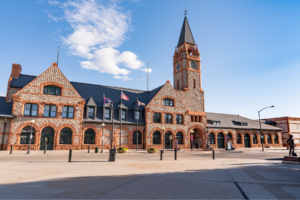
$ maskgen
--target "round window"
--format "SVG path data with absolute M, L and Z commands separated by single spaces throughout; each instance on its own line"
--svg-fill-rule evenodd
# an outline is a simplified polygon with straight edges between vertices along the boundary
M 196 62 L 191 62 L 191 68 L 193 69 L 197 69 Z

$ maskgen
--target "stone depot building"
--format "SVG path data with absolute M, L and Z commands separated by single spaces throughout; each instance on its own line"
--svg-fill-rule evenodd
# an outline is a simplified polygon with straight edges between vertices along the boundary
M 107 149 L 113 146 L 122 146 L 132 148 L 146 149 L 150 147 L 171 149 L 175 147 L 175 140 L 178 141 L 178 146 L 182 149 L 191 148 L 191 134 L 197 148 L 206 149 L 208 140 L 213 148 L 225 148 L 226 141 L 230 140 L 235 148 L 254 147 L 261 147 L 261 142 L 270 147 L 282 147 L 281 128 L 262 123 L 262 127 L 264 138 L 260 138 L 259 121 L 236 115 L 209 113 L 205 112 L 204 105 L 204 93 L 201 83 L 201 63 L 199 50 L 195 42 L 186 17 L 185 16 L 179 40 L 173 58 L 173 85 L 168 81 L 163 85 L 150 91 L 145 91 L 84 83 L 70 82 L 55 63 L 38 76 L 21 74 L 22 69 L 20 64 L 13 64 L 11 74 L 8 81 L 6 97 L 0 97 L 0 138 L 1 150 L 9 150 L 12 144 L 15 150 L 24 150 L 28 149 L 30 139 L 31 125 L 32 129 L 31 149 L 35 150 L 44 149 L 46 144 L 48 150 L 74 149 L 87 149 L 89 145 L 93 148 L 103 146 Z M 121 90 L 129 97 L 129 101 L 120 101 Z M 112 105 L 104 102 L 104 94 L 114 102 Z M 137 106 L 137 99 L 145 104 L 145 106 Z M 122 120 L 122 128 L 119 127 Z

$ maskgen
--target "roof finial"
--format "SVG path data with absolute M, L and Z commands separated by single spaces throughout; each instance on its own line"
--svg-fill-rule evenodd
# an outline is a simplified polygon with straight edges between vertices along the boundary
M 185 9 L 185 14 L 184 14 L 186 18 L 187 12 L 186 7 Z

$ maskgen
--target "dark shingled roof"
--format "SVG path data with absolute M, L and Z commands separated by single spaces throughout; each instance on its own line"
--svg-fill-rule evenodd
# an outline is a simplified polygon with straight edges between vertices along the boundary
M 219 128 L 246 129 L 260 129 L 259 122 L 259 120 L 254 120 L 237 115 L 228 114 L 212 113 L 206 112 L 208 121 L 219 121 L 222 123 L 219 125 L 207 124 L 207 127 L 210 128 Z M 280 131 L 283 129 L 268 125 L 262 122 L 261 125 L 262 126 L 262 130 L 267 130 Z M 235 122 L 247 123 L 247 126 L 242 126 Z
M 2 97 L 1 95 L 0 100 L 0 117 L 2 117 L 13 118 L 12 113 L 12 107 L 13 103 L 6 103 L 6 97 Z
M 183 25 L 182 27 L 180 36 L 177 47 L 178 47 L 184 43 L 185 42 L 191 44 L 195 44 L 195 43 L 190 27 L 186 17 L 184 19 Z
M 75 82 L 70 82 L 77 91 L 86 102 L 87 103 L 92 96 L 94 103 L 98 106 L 96 120 L 88 119 L 84 116 L 85 121 L 93 121 L 102 120 L 103 116 L 103 93 L 105 93 L 105 96 L 111 99 L 114 103 L 113 105 L 115 109 L 119 107 L 120 103 L 121 88 L 117 87 L 99 85 Z M 128 117 L 128 122 L 137 122 L 133 118 L 133 111 L 137 106 L 137 96 L 139 101 L 144 103 L 147 105 L 159 91 L 164 85 L 161 86 L 150 91 L 145 91 L 132 89 L 122 88 L 122 89 L 125 94 L 129 99 L 129 101 L 122 100 L 123 105 L 129 110 Z M 21 74 L 18 79 L 13 79 L 10 86 L 13 87 L 22 88 L 34 79 L 37 76 L 32 76 Z M 115 113 L 115 122 L 119 118 L 117 110 Z M 139 109 L 144 110 L 144 106 L 140 106 Z M 140 119 L 143 121 L 144 123 L 144 119 Z

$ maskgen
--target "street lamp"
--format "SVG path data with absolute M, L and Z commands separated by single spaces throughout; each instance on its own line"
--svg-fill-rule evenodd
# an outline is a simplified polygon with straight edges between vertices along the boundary
M 105 123 L 102 123 L 102 144 L 101 153 L 103 153 L 103 141 L 104 129 Z
M 194 145 L 193 140 L 194 139 L 193 136 L 194 130 L 192 130 L 194 129 L 190 130 L 191 138 L 191 151 L 193 151 L 193 143 Z
M 164 140 L 163 149 L 163 153 L 165 149 L 165 137 L 164 133 L 165 127 L 162 127 L 163 135 L 163 142 Z
M 27 154 L 30 154 L 30 148 L 32 136 L 32 129 L 34 122 L 34 120 L 31 120 L 31 128 L 29 141 L 29 145 Z
M 260 112 L 268 108 L 272 108 L 275 106 L 268 106 L 270 107 L 266 107 L 259 111 L 258 110 L 259 120 L 260 127 L 261 139 L 263 139 L 264 139 L 264 137 L 262 133 L 261 124 L 260 116 Z M 262 151 L 264 151 L 264 147 L 263 146 L 264 140 L 263 140 L 262 145 Z

